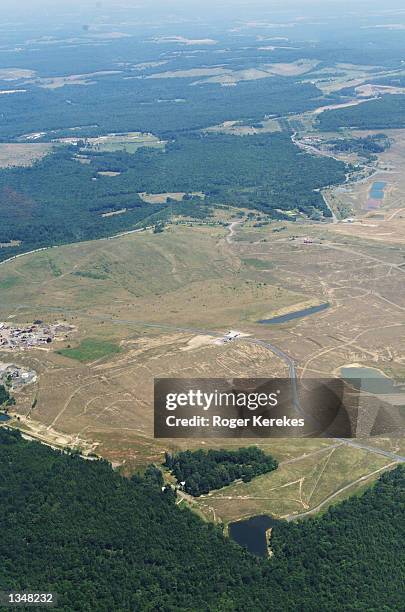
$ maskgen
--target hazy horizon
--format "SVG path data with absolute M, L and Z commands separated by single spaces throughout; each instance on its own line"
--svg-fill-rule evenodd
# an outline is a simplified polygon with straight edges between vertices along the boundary
M 334 0 L 271 0 L 223 0 L 219 6 L 217 0 L 86 0 L 37 0 L 20 0 L 17 5 L 0 7 L 0 14 L 27 16 L 42 11 L 54 13 L 78 11 L 99 13 L 105 11 L 113 10 L 156 13 L 156 11 L 168 13 L 173 12 L 191 13 L 202 11 L 207 16 L 207 10 L 215 13 L 222 12 L 230 9 L 243 12 L 254 13 L 259 10 L 269 13 L 273 10 L 284 12 L 292 10 L 315 10 L 324 13 L 330 10 L 338 9 L 342 12 L 353 11 L 362 6 L 378 10 L 381 14 L 394 10 L 400 10 L 403 6 L 399 0 L 392 0 L 382 8 L 380 2 L 367 0 L 350 0 L 346 1 Z

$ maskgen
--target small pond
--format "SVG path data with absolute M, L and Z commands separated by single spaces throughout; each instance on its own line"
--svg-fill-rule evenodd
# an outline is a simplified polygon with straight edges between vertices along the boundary
M 381 199 L 381 201 L 384 197 L 384 191 L 386 184 L 385 182 L 380 181 L 378 182 L 374 182 L 371 188 L 370 193 L 370 198 L 375 199 Z
M 248 551 L 257 556 L 264 557 L 268 557 L 268 551 L 266 533 L 267 530 L 277 525 L 279 521 L 268 515 L 259 515 L 248 519 L 232 523 L 229 524 L 229 534 L 231 538 L 241 546 L 245 547 Z
M 268 319 L 259 320 L 258 323 L 263 324 L 279 324 L 288 322 L 292 320 L 305 317 L 325 310 L 330 307 L 330 303 L 324 303 L 319 305 L 311 307 L 306 308 L 301 310 L 278 316 Z
M 345 366 L 340 369 L 340 376 L 344 379 L 349 381 L 353 379 L 359 379 L 359 384 L 355 383 L 353 386 L 369 393 L 372 393 L 377 395 L 386 394 L 404 393 L 404 384 L 400 384 L 386 376 L 376 368 L 368 367 Z

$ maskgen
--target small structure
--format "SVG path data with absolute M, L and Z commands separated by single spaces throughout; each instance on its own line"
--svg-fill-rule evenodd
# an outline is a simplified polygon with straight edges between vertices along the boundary
M 12 390 L 17 390 L 28 384 L 35 382 L 37 379 L 37 374 L 35 371 L 26 369 L 17 365 L 10 363 L 6 363 L 0 362 L 0 384 L 9 384 Z
M 224 341 L 228 342 L 234 340 L 240 336 L 240 332 L 232 330 L 230 330 L 224 337 Z

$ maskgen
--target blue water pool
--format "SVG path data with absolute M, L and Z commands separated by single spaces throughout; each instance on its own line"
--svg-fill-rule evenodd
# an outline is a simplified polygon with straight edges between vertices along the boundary
M 371 188 L 370 193 L 370 198 L 375 199 L 383 199 L 385 194 L 384 195 L 384 190 L 386 186 L 386 182 L 380 181 L 376 182 L 374 182 Z

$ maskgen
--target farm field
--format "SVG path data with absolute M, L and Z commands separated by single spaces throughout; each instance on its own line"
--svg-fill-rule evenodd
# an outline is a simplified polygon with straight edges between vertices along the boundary
M 168 200 L 173 200 L 179 202 L 183 200 L 184 196 L 187 196 L 186 192 L 176 192 L 154 193 L 153 194 L 142 192 L 138 193 L 139 197 L 144 201 L 151 204 L 163 204 L 168 202 Z M 202 192 L 191 192 L 189 195 L 198 197 L 204 200 L 205 194 Z
M 132 132 L 126 133 L 115 133 L 94 137 L 84 138 L 73 136 L 55 139 L 55 142 L 67 145 L 79 145 L 79 151 L 78 158 L 86 159 L 86 153 L 94 153 L 113 152 L 122 151 L 131 154 L 136 153 L 137 150 L 144 147 L 148 147 L 160 150 L 164 150 L 165 142 L 154 135 L 149 133 Z M 46 143 L 41 143 L 43 147 Z
M 165 143 L 152 134 L 133 132 L 135 133 L 121 134 L 114 134 L 92 138 L 85 139 L 85 145 L 82 149 L 83 154 L 87 151 L 107 152 L 124 151 L 130 154 L 134 153 L 140 148 L 145 147 L 149 147 L 161 150 L 164 149 Z
M 0 168 L 6 168 L 18 166 L 23 167 L 31 165 L 42 158 L 52 150 L 53 145 L 46 143 L 29 143 L 25 144 L 21 143 L 0 143 Z

